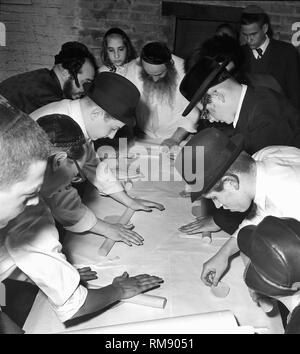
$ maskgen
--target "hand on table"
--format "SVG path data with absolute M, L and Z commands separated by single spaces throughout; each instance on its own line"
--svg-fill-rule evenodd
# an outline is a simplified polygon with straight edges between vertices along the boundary
M 126 243 L 128 246 L 132 246 L 132 244 L 138 245 L 142 245 L 144 240 L 142 236 L 141 236 L 137 233 L 131 230 L 134 228 L 133 224 L 129 224 L 123 225 L 118 223 L 114 224 L 107 223 L 107 227 L 104 236 L 118 242 L 118 241 Z
M 80 281 L 84 286 L 88 281 L 97 279 L 97 272 L 93 271 L 92 271 L 90 267 L 85 267 L 83 268 L 79 268 L 77 269 L 80 275 Z
M 190 235 L 205 232 L 205 231 L 216 232 L 220 231 L 220 227 L 217 225 L 215 223 L 212 216 L 208 216 L 206 217 L 199 217 L 194 221 L 188 224 L 181 226 L 179 229 L 180 232 L 185 233 Z
M 163 140 L 160 145 L 161 147 L 162 145 L 163 152 L 171 152 L 172 148 L 178 148 L 179 142 L 177 140 L 170 138 Z M 165 149 L 163 148 L 166 147 Z
M 226 269 L 228 264 L 228 258 L 224 257 L 220 254 L 216 254 L 215 256 L 211 257 L 208 261 L 203 264 L 202 274 L 201 275 L 201 279 L 204 283 L 204 284 L 208 286 L 213 286 L 211 285 L 217 286 L 219 280 L 222 276 Z
M 142 211 L 151 212 L 153 208 L 163 211 L 165 208 L 162 204 L 154 202 L 148 200 L 140 199 L 132 199 L 132 201 L 128 207 L 136 211 Z
M 112 285 L 119 288 L 122 292 L 121 299 L 127 299 L 137 295 L 150 289 L 158 287 L 162 282 L 163 284 L 163 279 L 159 277 L 155 276 L 151 276 L 147 274 L 141 274 L 133 277 L 129 277 L 128 273 L 124 272 L 121 276 L 114 278 Z

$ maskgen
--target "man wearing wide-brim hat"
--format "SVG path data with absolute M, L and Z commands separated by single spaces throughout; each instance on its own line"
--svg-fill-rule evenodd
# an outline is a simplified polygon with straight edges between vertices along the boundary
M 180 85 L 181 92 L 190 102 L 183 113 L 184 117 L 196 105 L 202 110 L 202 117 L 208 119 L 212 122 L 223 122 L 233 126 L 233 133 L 242 135 L 244 139 L 244 150 L 251 155 L 264 147 L 274 145 L 284 145 L 300 147 L 299 114 L 286 98 L 275 92 L 266 88 L 260 87 L 253 88 L 239 83 L 233 78 L 228 70 L 230 66 L 230 60 L 220 63 L 213 58 L 204 56 L 199 59 L 186 75 Z M 235 231 L 245 215 L 229 213 L 225 211 L 218 211 L 211 217 L 183 226 L 180 231 L 191 233 L 203 231 L 203 227 L 208 227 L 212 231 L 216 231 L 218 227 L 231 234 Z
M 300 211 L 298 205 L 298 201 L 300 197 L 300 150 L 294 147 L 276 146 L 267 147 L 255 153 L 252 157 L 243 150 L 243 140 L 241 134 L 230 138 L 220 131 L 214 128 L 207 128 L 195 135 L 182 149 L 176 160 L 176 168 L 190 186 L 192 190 L 192 201 L 202 197 L 211 199 L 217 208 L 222 208 L 237 212 L 245 212 L 253 202 L 253 208 L 244 221 L 240 224 L 239 228 L 220 249 L 217 253 L 204 264 L 201 276 L 202 281 L 207 285 L 211 286 L 210 278 L 213 278 L 213 284 L 216 285 L 224 273 L 228 265 L 229 257 L 238 252 L 237 237 L 238 231 L 243 227 L 249 224 L 257 224 L 266 216 L 289 217 L 300 221 Z M 203 161 L 203 169 L 201 164 L 198 160 Z
M 107 137 L 112 139 L 118 130 L 125 125 L 133 125 L 135 112 L 140 96 L 138 89 L 128 80 L 120 75 L 109 72 L 104 72 L 96 75 L 94 82 L 87 90 L 87 95 L 81 99 L 75 100 L 67 99 L 49 104 L 33 112 L 30 116 L 36 120 L 42 116 L 54 114 L 67 115 L 77 122 L 84 134 L 87 141 L 86 148 L 86 160 L 82 167 L 83 174 L 98 190 L 100 194 L 108 195 L 119 202 L 134 210 L 150 211 L 151 208 L 164 209 L 163 205 L 149 201 L 131 198 L 125 191 L 122 185 L 116 178 L 105 161 L 100 161 L 95 152 L 92 140 Z M 71 189 L 62 189 L 52 196 L 51 205 L 56 218 L 66 229 L 72 232 L 80 232 L 89 231 L 109 237 L 116 241 L 123 241 L 129 245 L 134 244 L 140 245 L 143 239 L 129 227 L 119 225 L 117 230 L 114 226 L 99 219 L 90 209 L 86 207 L 86 213 L 82 216 L 82 209 L 78 208 L 78 203 L 73 203 L 70 197 Z
M 241 229 L 238 235 L 238 246 L 241 251 L 246 267 L 244 274 L 244 279 L 254 300 L 259 302 L 261 297 L 269 297 L 277 299 L 284 304 L 290 313 L 288 317 L 287 325 L 285 329 L 285 334 L 300 334 L 300 259 L 299 255 L 300 251 L 300 222 L 291 218 L 279 218 L 271 216 L 267 216 L 256 226 L 252 224 Z

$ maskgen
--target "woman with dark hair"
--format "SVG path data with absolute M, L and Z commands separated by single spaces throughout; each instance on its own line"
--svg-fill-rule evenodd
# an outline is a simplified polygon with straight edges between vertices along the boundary
M 112 71 L 124 76 L 127 69 L 126 64 L 137 57 L 136 51 L 132 44 L 130 39 L 124 31 L 119 28 L 110 28 L 105 34 L 103 38 L 101 54 L 102 65 L 99 70 L 99 72 L 106 71 Z

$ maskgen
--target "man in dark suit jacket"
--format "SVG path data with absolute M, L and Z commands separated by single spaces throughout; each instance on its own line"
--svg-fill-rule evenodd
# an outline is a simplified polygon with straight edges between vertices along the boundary
M 300 147 L 300 140 L 299 113 L 284 96 L 272 90 L 262 87 L 253 88 L 238 83 L 229 73 L 226 69 L 226 62 L 221 64 L 209 57 L 202 57 L 186 75 L 180 85 L 180 92 L 191 102 L 183 113 L 183 117 L 196 105 L 202 112 L 202 116 L 212 122 L 222 122 L 233 125 L 233 134 L 238 133 L 242 134 L 244 138 L 244 149 L 247 153 L 252 154 L 266 146 L 275 145 L 286 145 Z M 200 220 L 182 227 L 181 231 L 188 233 L 195 233 L 203 231 L 218 231 L 220 228 L 232 234 L 246 215 L 242 213 L 233 213 L 219 208 L 212 218 L 208 218 L 205 226 L 205 220 Z
M 273 39 L 268 36 L 270 29 L 269 17 L 261 8 L 255 5 L 250 5 L 244 9 L 241 18 L 241 37 L 246 42 L 242 47 L 244 61 L 242 66 L 241 71 L 246 81 L 254 86 L 266 86 L 283 93 L 298 110 L 300 110 L 300 67 L 299 54 L 296 49 L 292 44 L 286 42 Z

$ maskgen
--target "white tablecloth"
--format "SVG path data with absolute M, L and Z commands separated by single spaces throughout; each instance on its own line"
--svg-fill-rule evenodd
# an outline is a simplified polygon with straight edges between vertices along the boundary
M 267 333 L 283 333 L 280 315 L 269 317 L 253 302 L 243 281 L 243 273 L 244 267 L 240 257 L 234 258 L 229 271 L 222 280 L 230 286 L 229 295 L 225 298 L 218 298 L 213 295 L 210 288 L 204 285 L 200 279 L 202 264 L 214 254 L 226 240 L 228 236 L 222 232 L 213 234 L 213 244 L 206 244 L 201 239 L 183 238 L 177 227 L 194 220 L 191 211 L 192 205 L 189 198 L 182 198 L 178 193 L 184 189 L 184 182 L 151 182 L 139 181 L 134 183 L 134 187 L 129 193 L 135 196 L 159 202 L 165 205 L 166 210 L 162 212 L 155 210 L 149 213 L 141 212 L 136 212 L 132 218 L 136 231 L 144 237 L 144 245 L 128 247 L 125 243 L 116 243 L 106 258 L 98 255 L 98 249 L 103 241 L 102 237 L 88 233 L 81 235 L 67 235 L 65 242 L 65 249 L 72 262 L 79 266 L 92 265 L 93 269 L 97 271 L 99 279 L 90 283 L 102 285 L 109 284 L 115 276 L 121 275 L 124 270 L 128 271 L 129 275 L 136 275 L 142 273 L 152 274 L 162 277 L 164 281 L 160 288 L 150 291 L 149 294 L 166 297 L 168 301 L 164 309 L 153 308 L 129 303 L 120 303 L 92 319 L 68 329 L 76 330 L 134 322 L 217 311 L 231 310 L 240 325 L 266 328 Z M 64 325 L 57 319 L 44 296 L 39 294 L 24 327 L 28 333 L 47 333 L 60 332 L 66 330 Z M 86 198 L 91 208 L 95 210 L 100 218 L 109 215 L 121 215 L 125 208 L 108 197 L 95 196 L 95 192 L 87 192 Z M 183 320 L 182 327 L 186 326 Z

